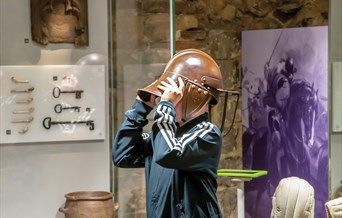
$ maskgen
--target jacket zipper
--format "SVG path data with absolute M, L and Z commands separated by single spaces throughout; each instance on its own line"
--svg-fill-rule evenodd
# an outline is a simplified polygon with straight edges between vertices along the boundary
M 176 199 L 176 203 L 177 217 L 183 217 L 185 218 L 184 208 L 183 207 L 183 203 L 181 199 L 180 200 L 180 195 L 179 178 L 179 171 L 177 170 L 175 170 L 175 185 L 176 197 L 175 195 Z

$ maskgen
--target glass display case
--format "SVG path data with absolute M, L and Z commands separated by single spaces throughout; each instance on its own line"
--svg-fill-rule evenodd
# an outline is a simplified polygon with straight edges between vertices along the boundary
M 111 73 L 112 83 L 111 92 L 113 133 L 115 133 L 118 126 L 123 120 L 125 111 L 131 108 L 137 94 L 137 89 L 142 88 L 159 78 L 163 71 L 166 63 L 170 57 L 170 27 L 169 4 L 165 2 L 160 2 L 161 13 L 156 13 L 152 12 L 158 7 L 157 3 L 149 1 L 135 1 L 117 0 L 111 2 L 111 40 L 111 50 L 113 58 Z M 136 169 L 119 168 L 113 167 L 113 180 L 112 187 L 114 191 L 116 200 L 121 204 L 118 213 L 118 217 L 146 217 L 145 190 L 145 176 L 144 168 Z M 149 129 L 152 121 L 146 127 L 146 133 Z M 151 113 L 149 119 L 151 120 Z

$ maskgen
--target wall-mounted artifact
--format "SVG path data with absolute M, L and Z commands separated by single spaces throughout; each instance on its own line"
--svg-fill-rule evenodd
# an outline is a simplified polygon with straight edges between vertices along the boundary
M 15 77 L 11 77 L 11 81 L 15 83 L 29 83 L 29 80 L 16 79 Z
M 17 132 L 20 134 L 25 134 L 27 131 L 28 133 L 29 127 L 24 127 L 26 128 L 23 128 Z
M 30 104 L 33 100 L 33 99 L 31 96 L 30 98 L 24 99 L 19 99 L 15 101 L 17 104 Z
M 56 113 L 62 113 L 63 110 L 73 110 L 75 112 L 80 112 L 80 108 L 81 108 L 80 106 L 76 106 L 62 107 L 64 106 L 60 104 L 56 104 L 58 105 L 55 105 L 54 110 Z
M 31 108 L 24 110 L 15 110 L 11 112 L 14 114 L 30 114 L 34 111 L 34 107 L 31 107 Z
M 81 47 L 88 46 L 89 42 L 88 31 L 88 11 L 87 0 L 31 0 L 31 24 L 32 40 L 43 45 L 47 45 L 49 42 L 54 43 L 73 43 L 77 47 Z
M 34 87 L 31 87 L 27 89 L 20 89 L 16 90 L 12 89 L 11 92 L 12 93 L 29 93 L 33 91 L 34 89 Z
M 0 145 L 8 143 L 52 142 L 71 141 L 104 140 L 106 136 L 106 115 L 105 111 L 106 105 L 106 92 L 105 65 L 45 65 L 43 66 L 35 65 L 0 66 Z
M 18 119 L 12 120 L 12 123 L 31 123 L 32 122 L 34 118 L 32 117 L 30 117 L 26 119 Z
M 85 91 L 81 90 L 73 90 L 65 91 L 67 90 L 62 91 L 59 87 L 54 87 L 53 91 L 52 92 L 54 98 L 59 98 L 60 94 L 63 93 L 61 94 L 66 93 L 75 93 L 75 97 L 76 99 L 80 99 L 81 98 L 81 94 Z
M 52 125 L 65 125 L 82 124 L 87 124 L 85 125 L 89 126 L 89 130 L 93 130 L 95 129 L 94 120 L 84 120 L 86 121 L 81 120 L 63 121 L 52 121 L 51 117 L 45 117 L 42 123 L 44 128 L 46 129 L 50 129 Z

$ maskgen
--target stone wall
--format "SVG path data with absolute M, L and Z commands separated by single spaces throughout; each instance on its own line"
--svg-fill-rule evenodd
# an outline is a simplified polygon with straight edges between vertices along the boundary
M 175 0 L 176 40 L 176 51 L 188 48 L 196 48 L 208 52 L 219 64 L 223 74 L 225 89 L 241 90 L 241 32 L 247 30 L 270 29 L 315 26 L 328 26 L 328 20 L 329 0 Z M 128 64 L 143 64 L 165 63 L 170 59 L 169 0 L 116 0 L 113 10 L 114 36 L 114 49 L 116 84 L 117 114 L 123 114 L 125 101 L 122 93 L 124 80 L 123 78 L 124 66 Z M 242 169 L 242 138 L 241 115 L 241 103 L 239 102 L 236 119 L 231 132 L 225 137 L 220 164 L 220 168 Z M 227 178 L 219 178 L 218 197 L 225 217 L 236 217 L 236 184 Z M 223 104 L 213 107 L 212 120 L 217 123 L 222 115 Z M 233 111 L 235 102 L 230 99 L 228 107 L 226 126 L 228 128 L 232 120 Z M 141 208 L 145 205 L 134 205 L 135 208 Z M 136 200 L 142 197 L 132 195 Z M 142 78 L 140 74 L 138 80 Z M 120 122 L 120 118 L 116 121 Z

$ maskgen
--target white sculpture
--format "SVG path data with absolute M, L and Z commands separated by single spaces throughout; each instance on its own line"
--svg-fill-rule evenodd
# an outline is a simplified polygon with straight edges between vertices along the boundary
M 314 190 L 312 186 L 305 180 L 297 177 L 289 177 L 281 180 L 278 185 L 273 196 L 272 201 L 272 207 L 271 218 L 314 218 L 314 205 L 315 201 L 314 196 Z
M 338 197 L 340 198 L 333 199 L 329 201 L 325 204 L 326 208 L 327 216 L 329 218 L 342 218 L 342 197 Z

